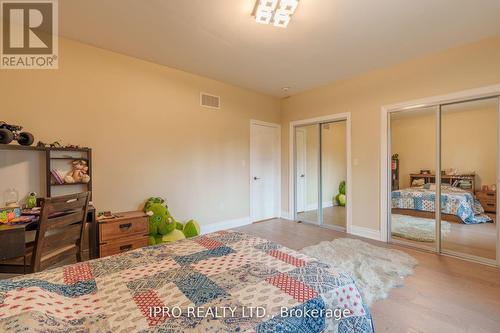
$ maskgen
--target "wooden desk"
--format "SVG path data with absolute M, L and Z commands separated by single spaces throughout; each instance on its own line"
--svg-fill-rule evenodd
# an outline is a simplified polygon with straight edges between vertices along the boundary
M 31 222 L 21 225 L 0 225 L 0 260 L 9 259 L 24 256 L 25 251 L 26 237 L 26 230 L 31 227 L 37 223 Z
M 28 232 L 36 229 L 37 222 L 29 222 L 29 223 L 17 225 L 10 225 L 0 224 L 0 260 L 10 259 L 23 256 L 25 252 L 26 238 L 29 237 Z M 88 259 L 99 258 L 98 237 L 98 229 L 95 217 L 95 208 L 89 207 L 87 218 L 86 228 L 89 232 L 84 234 L 84 241 L 89 243 L 82 245 L 83 258 Z

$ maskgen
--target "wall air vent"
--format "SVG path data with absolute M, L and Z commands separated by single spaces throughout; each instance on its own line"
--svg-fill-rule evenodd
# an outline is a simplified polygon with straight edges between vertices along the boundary
M 205 93 L 201 92 L 203 93 L 200 93 L 200 106 L 208 108 L 216 109 L 220 109 L 220 96 L 217 96 Z

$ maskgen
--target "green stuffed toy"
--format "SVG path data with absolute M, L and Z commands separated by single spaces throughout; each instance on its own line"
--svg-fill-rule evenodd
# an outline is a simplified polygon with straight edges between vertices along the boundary
M 167 209 L 168 209 L 168 205 L 167 207 L 166 202 L 163 198 L 157 197 L 150 197 L 146 202 L 144 207 L 144 211 L 147 212 L 152 204 L 158 203 L 163 204 L 164 204 Z
M 182 237 L 177 233 L 171 234 L 175 231 L 179 231 L 176 228 L 176 222 L 168 210 L 164 201 L 156 200 L 157 198 L 153 200 L 148 200 L 145 206 L 145 211 L 149 218 L 149 236 L 148 241 L 149 245 L 153 245 L 163 243 L 168 239 L 168 241 L 173 241 L 183 239 L 185 238 L 181 231 Z
M 178 221 L 176 221 L 176 229 L 180 231 L 184 234 L 186 238 L 191 238 L 200 235 L 200 229 L 199 225 L 195 220 L 191 219 L 184 224 Z
M 193 220 L 188 221 L 185 225 L 175 220 L 170 213 L 167 207 L 167 205 L 164 199 L 156 197 L 149 198 L 145 204 L 144 211 L 149 217 L 149 233 L 148 244 L 153 245 L 180 240 L 197 236 L 200 234 L 200 229 L 198 223 Z
M 200 233 L 200 229 L 199 225 L 195 220 L 191 219 L 186 223 L 184 227 L 183 232 L 186 237 L 187 238 L 191 238 L 199 235 Z
M 341 181 L 339 185 L 339 195 L 338 193 L 335 197 L 336 204 L 340 206 L 345 206 L 346 204 L 346 185 L 345 181 Z

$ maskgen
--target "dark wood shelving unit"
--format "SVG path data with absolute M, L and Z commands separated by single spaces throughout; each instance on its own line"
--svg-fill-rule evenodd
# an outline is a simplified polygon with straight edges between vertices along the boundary
M 0 150 L 22 150 L 41 151 L 45 151 L 47 148 L 32 146 L 24 146 L 13 144 L 0 144 Z
M 23 151 L 44 152 L 45 162 L 45 183 L 46 197 L 52 197 L 52 188 L 60 186 L 84 186 L 86 187 L 85 191 L 90 191 L 92 196 L 92 149 L 88 148 L 61 148 L 49 147 L 23 146 L 15 144 L 0 144 L 0 151 Z M 57 160 L 61 161 L 82 160 L 87 161 L 88 170 L 88 174 L 91 180 L 87 183 L 74 183 L 52 184 L 52 175 L 50 171 L 52 166 L 52 162 Z M 95 208 L 89 206 L 89 213 L 87 218 L 87 222 L 90 223 L 89 235 L 90 237 L 89 241 L 90 258 L 97 258 L 99 255 L 98 240 L 98 231 L 96 219 L 96 213 Z M 52 156 L 51 152 L 63 152 L 84 154 L 85 156 L 80 157 L 62 156 Z
M 51 160 L 73 160 L 76 158 L 72 157 L 51 157 Z M 83 160 L 88 161 L 88 159 L 84 158 L 78 158 L 79 160 Z
M 89 148 L 45 148 L 46 158 L 46 194 L 49 198 L 52 194 L 52 187 L 57 186 L 86 186 L 86 190 L 91 192 L 91 201 L 92 199 L 92 150 Z M 62 161 L 67 160 L 67 161 L 76 160 L 83 160 L 87 162 L 88 170 L 88 174 L 90 177 L 90 181 L 87 183 L 65 183 L 61 184 L 52 182 L 52 175 L 50 171 L 52 168 L 52 164 L 51 162 L 56 160 Z M 52 156 L 51 152 L 61 152 L 82 153 L 87 155 L 83 157 L 69 156 Z

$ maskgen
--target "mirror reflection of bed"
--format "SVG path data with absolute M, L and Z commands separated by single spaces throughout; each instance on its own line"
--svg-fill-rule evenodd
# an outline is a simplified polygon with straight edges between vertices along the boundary
M 441 196 L 444 200 L 442 211 L 450 212 L 441 214 L 441 247 L 451 251 L 492 259 L 496 259 L 496 214 L 491 212 L 485 212 L 481 204 L 470 191 L 443 184 Z M 422 247 L 435 247 L 435 217 L 434 206 L 435 184 L 427 183 L 431 186 L 417 186 L 393 191 L 392 198 L 391 230 L 393 239 L 397 239 L 416 244 Z M 417 202 L 417 209 L 401 208 L 410 206 L 414 207 Z

